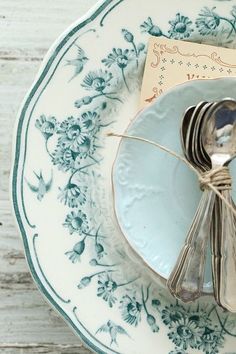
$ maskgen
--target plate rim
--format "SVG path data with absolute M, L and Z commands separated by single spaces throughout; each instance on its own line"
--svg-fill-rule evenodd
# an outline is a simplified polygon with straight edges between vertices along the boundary
M 117 0 L 97 0 L 97 2 L 83 15 L 76 20 L 63 31 L 54 41 L 50 46 L 42 61 L 40 66 L 30 87 L 27 91 L 21 103 L 17 113 L 13 129 L 12 140 L 11 165 L 9 180 L 9 193 L 11 209 L 15 224 L 23 243 L 23 250 L 29 272 L 40 293 L 44 298 L 52 309 L 58 313 L 63 320 L 79 338 L 84 346 L 98 354 L 109 354 L 108 353 L 121 354 L 118 352 L 108 347 L 91 334 L 82 324 L 79 320 L 81 326 L 87 332 L 87 336 L 76 326 L 72 320 L 63 309 L 55 300 L 44 285 L 33 263 L 30 251 L 26 232 L 19 209 L 17 186 L 18 180 L 17 172 L 20 159 L 20 150 L 21 136 L 23 129 L 23 125 L 25 118 L 25 114 L 35 94 L 61 49 L 66 44 L 68 39 L 75 33 L 79 31 L 88 24 L 93 22 L 110 4 Z M 106 349 L 109 351 L 104 351 Z

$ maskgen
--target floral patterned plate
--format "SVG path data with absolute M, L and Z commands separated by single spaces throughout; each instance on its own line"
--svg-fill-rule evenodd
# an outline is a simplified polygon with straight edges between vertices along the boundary
M 167 0 L 163 3 L 155 0 L 104 0 L 64 33 L 51 48 L 33 85 L 21 107 L 16 128 L 12 177 L 12 194 L 14 211 L 23 240 L 27 259 L 33 276 L 39 288 L 53 306 L 91 349 L 97 353 L 154 354 L 158 351 L 162 354 L 236 353 L 236 318 L 218 309 L 210 298 L 204 298 L 198 303 L 188 306 L 183 306 L 170 297 L 165 289 L 132 253 L 122 238 L 114 217 L 111 178 L 111 169 L 119 142 L 115 139 L 107 138 L 106 133 L 111 130 L 124 131 L 138 109 L 139 93 L 149 34 L 234 47 L 236 28 L 236 8 L 232 1 L 216 1 L 212 0 L 188 1 Z

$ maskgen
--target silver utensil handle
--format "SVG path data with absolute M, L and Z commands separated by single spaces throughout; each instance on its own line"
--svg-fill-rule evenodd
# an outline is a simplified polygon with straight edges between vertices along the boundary
M 185 244 L 181 252 L 175 267 L 168 280 L 167 285 L 172 294 L 179 299 L 185 302 L 191 302 L 200 297 L 202 291 L 204 278 L 207 246 L 210 234 L 210 228 L 215 198 L 215 193 L 209 190 L 205 190 L 201 199 L 200 204 L 195 215 L 186 239 Z
M 220 250 L 219 254 L 220 260 L 219 265 L 220 269 L 219 294 L 219 303 L 226 309 L 231 312 L 236 313 L 236 231 L 235 218 L 231 210 L 222 202 L 222 223 L 220 239 L 219 246 L 220 244 Z M 231 204 L 231 195 L 230 191 L 226 190 L 221 193 Z
M 220 216 L 222 211 L 221 212 L 222 206 L 222 200 L 217 196 L 216 195 L 215 201 L 212 220 L 211 227 L 211 242 L 212 264 L 212 276 L 214 295 L 217 302 L 219 305 L 219 290 L 220 270 L 220 242 L 222 230 L 222 225 Z

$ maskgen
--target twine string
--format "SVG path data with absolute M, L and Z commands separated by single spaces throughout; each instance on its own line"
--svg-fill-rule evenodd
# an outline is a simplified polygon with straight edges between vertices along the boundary
M 227 190 L 231 190 L 232 188 L 232 179 L 230 175 L 229 169 L 227 166 L 223 166 L 218 168 L 207 171 L 201 174 L 199 178 L 200 189 L 203 190 L 207 189 L 210 183 L 220 191 Z
M 141 137 L 124 134 L 120 134 L 111 132 L 106 135 L 109 137 L 115 137 L 131 139 L 138 141 L 144 142 L 154 146 L 174 157 L 186 164 L 198 177 L 199 183 L 201 190 L 210 189 L 222 200 L 236 217 L 236 211 L 232 204 L 222 195 L 220 191 L 227 190 L 231 190 L 232 186 L 232 179 L 228 167 L 224 166 L 202 173 L 199 172 L 187 159 L 168 148 L 158 143 Z

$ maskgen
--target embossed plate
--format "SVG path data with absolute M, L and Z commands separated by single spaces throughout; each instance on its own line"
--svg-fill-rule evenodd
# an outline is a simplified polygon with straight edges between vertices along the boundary
M 111 130 L 124 131 L 137 111 L 147 41 L 149 34 L 229 46 L 233 46 L 236 29 L 235 25 L 236 9 L 232 1 L 223 2 L 208 0 L 195 2 L 187 0 L 179 1 L 168 0 L 163 3 L 155 0 L 140 1 L 134 0 L 108 0 L 99 2 L 85 17 L 74 24 L 61 36 L 51 48 L 33 85 L 21 107 L 16 128 L 12 177 L 12 192 L 14 211 L 23 240 L 27 259 L 33 276 L 41 291 L 53 306 L 91 349 L 97 353 L 153 354 L 159 352 L 164 354 L 217 353 L 235 352 L 236 317 L 224 314 L 207 298 L 191 306 L 183 307 L 168 296 L 167 291 L 152 278 L 152 274 L 129 250 L 122 237 L 114 216 L 111 177 L 111 169 L 119 143 L 118 139 L 107 138 L 106 133 Z
M 120 145 L 113 170 L 113 178 L 115 197 L 115 207 L 120 226 L 125 236 L 134 249 L 155 272 L 165 279 L 169 277 L 183 245 L 201 195 L 196 175 L 183 163 L 153 146 L 133 140 L 123 139 Z M 152 104 L 140 113 L 127 129 L 126 134 L 145 138 L 149 140 L 158 142 L 183 156 L 180 140 L 180 127 L 182 118 L 187 108 L 193 106 L 206 99 L 212 102 L 228 97 L 236 98 L 236 78 L 221 78 L 210 80 L 193 80 L 177 86 L 163 94 Z M 205 278 L 204 291 L 208 293 L 212 291 L 211 265 L 211 257 L 209 257 Z M 236 163 L 232 162 L 231 168 L 234 184 L 236 177 Z

